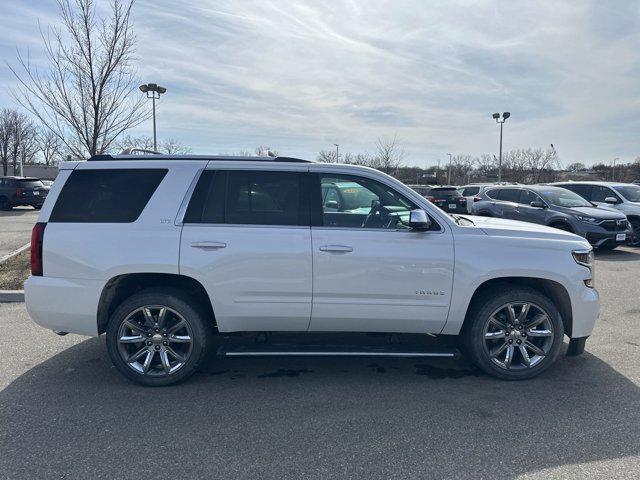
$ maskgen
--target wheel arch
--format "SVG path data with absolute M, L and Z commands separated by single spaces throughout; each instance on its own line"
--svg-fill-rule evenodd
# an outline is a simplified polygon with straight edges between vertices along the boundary
M 558 228 L 558 226 L 562 226 L 567 227 L 564 229 L 572 233 L 575 233 L 575 229 L 567 219 L 560 217 L 554 217 L 548 222 L 547 226 L 554 228 Z
M 156 287 L 172 287 L 182 291 L 203 308 L 217 329 L 211 300 L 203 285 L 192 277 L 178 274 L 158 273 L 130 273 L 116 276 L 110 279 L 103 288 L 98 304 L 97 315 L 97 325 L 98 335 L 105 332 L 109 319 L 119 304 L 132 295 L 144 289 Z
M 462 333 L 469 324 L 473 312 L 476 304 L 481 300 L 484 295 L 493 290 L 504 289 L 512 285 L 525 286 L 532 288 L 549 297 L 559 311 L 561 315 L 564 327 L 564 333 L 571 338 L 572 332 L 573 315 L 570 296 L 565 287 L 561 284 L 553 280 L 541 278 L 519 277 L 500 277 L 487 280 L 478 286 L 474 292 L 469 303 L 461 331 Z

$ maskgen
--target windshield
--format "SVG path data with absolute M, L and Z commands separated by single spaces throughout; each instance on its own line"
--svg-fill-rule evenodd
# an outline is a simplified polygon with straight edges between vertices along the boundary
M 634 185 L 621 185 L 612 187 L 619 193 L 627 200 L 631 202 L 640 202 L 640 186 Z
M 577 207 L 592 207 L 593 205 L 582 197 L 572 191 L 560 188 L 550 188 L 547 190 L 541 190 L 536 192 L 543 197 L 544 200 L 553 205 L 557 206 L 570 208 Z

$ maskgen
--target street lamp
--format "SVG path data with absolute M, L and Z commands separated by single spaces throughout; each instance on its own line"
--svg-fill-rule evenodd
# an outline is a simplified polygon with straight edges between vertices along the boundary
M 502 157 L 503 129 L 503 125 L 506 120 L 510 117 L 510 112 L 503 112 L 502 114 L 498 113 L 494 113 L 492 116 L 495 121 L 500 124 L 500 145 L 499 150 L 498 171 L 498 182 L 501 182 Z
M 149 84 L 144 84 L 139 87 L 140 91 L 146 94 L 147 98 L 152 98 L 153 122 L 153 137 L 154 151 L 157 151 L 156 122 L 156 112 L 155 105 L 156 99 L 159 99 L 161 94 L 163 94 L 166 92 L 166 88 L 158 85 L 154 83 L 147 83 Z
M 336 163 L 339 163 L 339 144 L 333 144 L 336 148 Z
M 619 160 L 619 157 L 617 157 L 613 159 L 612 179 L 612 181 L 615 181 L 615 173 L 616 161 Z
M 447 178 L 447 184 L 450 185 L 451 183 L 451 172 L 452 158 L 452 154 L 450 153 L 446 154 L 449 155 L 449 162 Z

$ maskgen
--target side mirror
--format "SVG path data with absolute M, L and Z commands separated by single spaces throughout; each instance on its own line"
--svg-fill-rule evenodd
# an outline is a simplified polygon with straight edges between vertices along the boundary
M 546 208 L 546 204 L 540 201 L 532 201 L 530 204 L 531 207 L 536 208 L 542 208 L 542 209 Z
M 332 200 L 325 202 L 325 208 L 334 209 L 339 209 L 339 205 L 338 201 Z
M 608 204 L 617 204 L 618 202 L 618 200 L 614 197 L 606 197 L 604 201 Z
M 418 209 L 410 211 L 409 221 L 409 225 L 412 229 L 417 230 L 427 230 L 431 225 L 431 221 L 425 211 L 421 209 Z

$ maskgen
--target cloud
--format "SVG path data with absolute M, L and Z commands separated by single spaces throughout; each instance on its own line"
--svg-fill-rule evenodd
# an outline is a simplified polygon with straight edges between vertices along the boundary
M 565 163 L 603 161 L 617 156 L 628 161 L 639 155 L 640 89 L 639 4 L 633 0 L 562 4 L 558 2 L 456 1 L 287 1 L 237 1 L 157 2 L 138 0 L 135 9 L 140 78 L 169 88 L 158 109 L 158 134 L 180 139 L 199 153 L 229 152 L 268 143 L 283 153 L 314 158 L 318 151 L 340 142 L 342 151 L 371 151 L 377 138 L 399 136 L 412 164 L 434 164 L 448 152 L 477 154 L 497 151 L 497 127 L 490 116 L 493 111 L 512 111 L 512 116 L 505 127 L 505 148 L 556 146 Z M 33 49 L 38 45 L 36 19 L 51 21 L 50 1 L 22 7 L 0 20 L 0 53 L 9 60 L 16 45 Z M 5 71 L 0 71 L 0 81 L 7 85 L 12 81 Z M 137 132 L 146 133 L 150 126 L 144 124 Z

